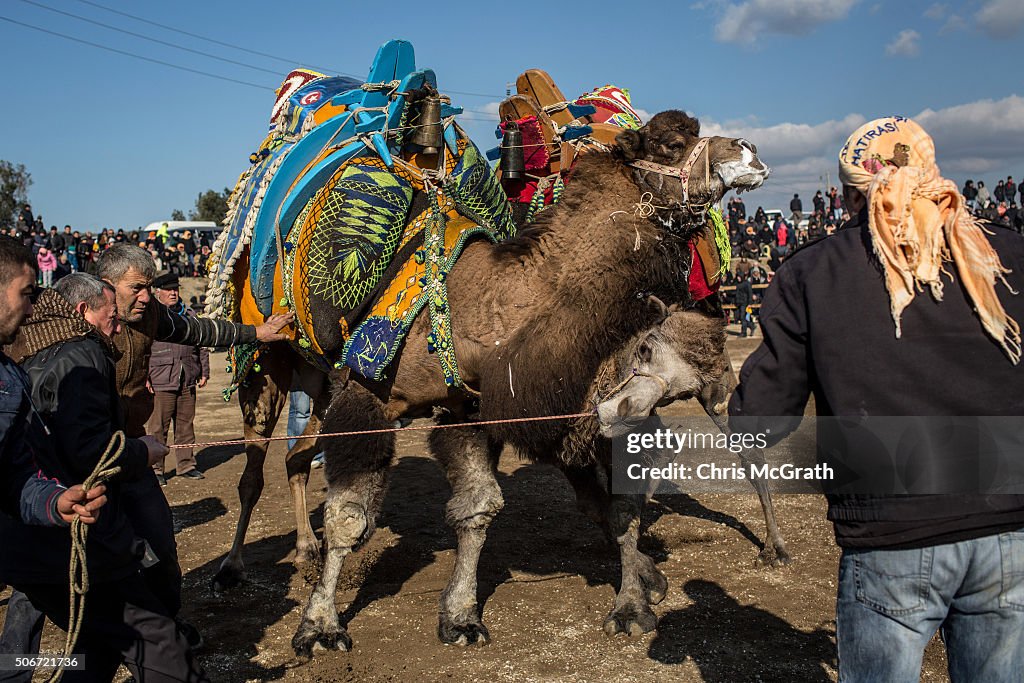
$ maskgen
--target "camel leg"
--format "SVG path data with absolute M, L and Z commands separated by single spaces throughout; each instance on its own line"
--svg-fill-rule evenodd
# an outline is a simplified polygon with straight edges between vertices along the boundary
M 238 392 L 244 426 L 243 433 L 244 439 L 257 439 L 271 436 L 286 402 L 292 367 L 277 349 L 271 349 L 262 360 L 264 371 L 253 375 L 247 385 L 240 386 Z M 252 514 L 264 487 L 264 465 L 269 446 L 269 442 L 246 443 L 246 465 L 238 485 L 239 498 L 241 509 L 231 548 L 212 580 L 212 588 L 216 593 L 235 587 L 245 579 L 242 551 Z
M 286 468 L 297 530 L 295 564 L 299 565 L 320 560 L 320 553 L 316 537 L 310 522 L 306 493 L 312 459 L 321 449 L 321 440 L 314 438 L 298 439 L 286 457 Z M 314 412 L 307 423 L 302 435 L 314 435 L 320 432 L 322 422 L 320 417 Z
M 609 541 L 618 545 L 618 541 L 609 524 L 611 498 L 608 488 L 609 478 L 604 469 L 594 464 L 581 467 L 565 466 L 563 471 L 576 493 L 578 508 L 603 530 Z M 661 602 L 667 594 L 668 584 L 667 578 L 650 557 L 641 551 L 636 550 L 636 565 L 648 604 L 655 605 Z
M 297 532 L 296 545 L 295 564 L 299 565 L 320 560 L 319 545 L 310 523 L 306 493 L 312 458 L 323 449 L 324 444 L 318 439 L 307 438 L 298 440 L 286 456 L 286 468 L 292 500 Z M 297 370 L 302 388 L 311 398 L 313 409 L 302 435 L 314 435 L 320 433 L 326 408 L 330 398 L 330 387 L 325 375 L 311 365 L 302 364 Z
M 311 660 L 314 644 L 330 649 L 351 649 L 352 642 L 345 628 L 339 623 L 335 602 L 336 587 L 345 557 L 358 545 L 368 540 L 376 528 L 376 519 L 383 501 L 388 469 L 394 454 L 394 434 L 389 433 L 357 436 L 331 440 L 325 448 L 325 470 L 329 488 L 324 515 L 326 556 L 320 578 L 306 605 L 300 624 L 292 640 L 292 646 L 300 663 Z M 325 414 L 324 429 L 330 432 L 388 428 L 382 403 L 359 384 L 352 382 L 339 391 Z
M 771 566 L 779 566 L 788 564 L 793 560 L 786 549 L 785 544 L 777 524 L 772 498 L 766 480 L 752 477 L 751 482 L 759 498 L 765 520 L 768 540 L 758 557 L 765 564 Z M 726 434 L 730 433 L 727 419 L 722 407 L 731 389 L 725 388 L 737 384 L 731 368 L 718 384 L 711 385 L 701 394 L 700 399 L 703 408 L 719 429 Z M 766 461 L 763 451 L 757 447 L 743 452 L 739 455 L 745 466 L 751 463 L 762 464 Z
M 440 641 L 449 644 L 466 645 L 489 642 L 489 633 L 481 619 L 477 598 L 477 570 L 488 527 L 505 503 L 495 476 L 502 445 L 488 438 L 482 430 L 471 428 L 433 430 L 428 438 L 431 451 L 443 466 L 452 489 L 452 495 L 446 506 L 446 521 L 455 530 L 457 537 L 457 553 L 454 571 L 440 598 L 438 634 Z
M 619 546 L 621 565 L 621 580 L 613 608 L 604 622 L 604 631 L 609 635 L 624 633 L 631 636 L 636 636 L 655 630 L 657 623 L 657 618 L 650 607 L 642 574 L 652 568 L 660 574 L 649 558 L 638 550 L 637 545 L 639 534 L 640 514 L 645 497 L 638 495 L 613 495 L 608 516 L 609 527 Z

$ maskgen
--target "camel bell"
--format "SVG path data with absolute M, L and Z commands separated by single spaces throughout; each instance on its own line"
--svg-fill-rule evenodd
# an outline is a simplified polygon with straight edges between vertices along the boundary
M 423 147 L 423 152 L 427 154 L 437 154 L 443 142 L 443 133 L 441 123 L 441 104 L 440 99 L 437 95 L 426 97 L 420 101 L 418 123 L 412 138 L 412 142 Z
M 500 166 L 503 179 L 514 180 L 522 179 L 525 169 L 522 133 L 515 122 L 508 122 L 503 135 L 501 146 Z

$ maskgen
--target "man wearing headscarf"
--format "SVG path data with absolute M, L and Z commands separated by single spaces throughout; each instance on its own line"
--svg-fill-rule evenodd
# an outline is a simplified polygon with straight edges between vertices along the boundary
M 797 423 L 812 392 L 818 416 L 1024 416 L 1024 370 L 1019 323 L 1024 311 L 1024 238 L 1010 231 L 986 228 L 968 213 L 955 184 L 940 175 L 931 138 L 914 122 L 900 116 L 871 121 L 853 133 L 840 153 L 840 175 L 852 219 L 832 236 L 799 250 L 780 267 L 762 302 L 760 321 L 764 342 L 745 362 L 729 409 L 735 426 L 742 416 L 795 416 L 788 429 Z M 866 495 L 828 495 L 828 512 L 841 553 L 837 602 L 837 638 L 841 681 L 919 681 L 923 650 L 939 628 L 946 644 L 951 681 L 1024 681 L 1024 495 L 946 495 L 894 496 L 881 493 Z M 925 446 L 925 456 L 934 455 L 935 446 Z

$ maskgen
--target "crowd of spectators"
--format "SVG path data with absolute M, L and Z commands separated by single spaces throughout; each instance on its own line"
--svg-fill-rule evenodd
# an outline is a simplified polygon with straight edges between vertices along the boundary
M 186 231 L 178 235 L 169 235 L 164 229 L 148 232 L 107 229 L 96 232 L 74 230 L 71 225 L 65 225 L 61 232 L 54 224 L 47 231 L 42 215 L 34 215 L 31 205 L 25 204 L 19 212 L 14 226 L 0 226 L 0 235 L 10 236 L 32 249 L 39 268 L 38 284 L 44 287 L 51 287 L 62 278 L 73 272 L 92 272 L 95 260 L 112 245 L 122 243 L 137 245 L 147 250 L 154 259 L 159 269 L 168 271 L 182 277 L 206 277 L 211 245 L 206 234 Z
M 772 274 L 794 249 L 832 234 L 850 217 L 843 202 L 842 193 L 834 186 L 826 193 L 818 190 L 813 198 L 811 212 L 806 212 L 799 194 L 794 194 L 790 202 L 788 215 L 780 211 L 766 211 L 760 205 L 750 217 L 740 196 L 734 196 L 728 201 L 725 212 L 734 262 L 739 264 L 723 276 L 723 302 L 733 322 L 743 322 L 744 312 L 737 306 L 735 287 L 745 279 L 751 286 L 752 296 L 743 308 L 750 307 L 751 315 L 755 315 L 765 286 L 770 282 Z M 982 181 L 967 180 L 961 191 L 971 212 L 981 219 L 1024 233 L 1024 184 L 1018 186 L 1010 175 L 1005 181 L 1000 179 L 991 193 Z
M 983 181 L 967 180 L 961 191 L 971 211 L 976 215 L 988 221 L 1017 231 L 1024 234 L 1024 185 L 1018 186 L 1011 175 L 1005 180 L 999 180 L 993 190 L 989 190 Z

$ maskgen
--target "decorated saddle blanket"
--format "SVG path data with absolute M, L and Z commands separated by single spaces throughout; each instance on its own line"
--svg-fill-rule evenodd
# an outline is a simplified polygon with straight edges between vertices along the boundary
M 451 335 L 445 278 L 470 238 L 480 236 L 495 242 L 515 234 L 509 205 L 486 159 L 460 130 L 454 153 L 444 148 L 444 171 L 424 179 L 413 165 L 397 164 L 389 170 L 378 156 L 360 156 L 338 170 L 302 211 L 286 238 L 283 289 L 289 307 L 295 311 L 299 346 L 305 354 L 338 367 L 347 366 L 365 377 L 379 381 L 423 306 L 429 307 L 439 361 L 454 385 L 459 383 L 454 353 L 445 340 Z

